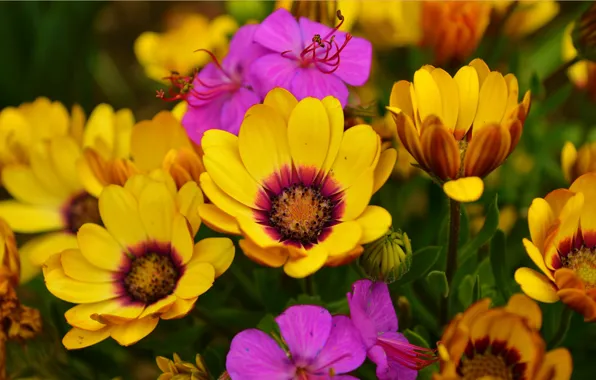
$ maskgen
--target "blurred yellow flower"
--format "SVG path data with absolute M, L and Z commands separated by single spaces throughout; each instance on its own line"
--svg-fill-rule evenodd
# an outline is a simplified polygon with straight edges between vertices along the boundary
M 44 266 L 44 278 L 48 290 L 58 298 L 78 304 L 65 313 L 66 320 L 73 328 L 62 338 L 66 349 L 79 349 L 95 344 L 109 337 L 126 346 L 133 344 L 152 332 L 160 319 L 181 318 L 191 311 L 198 297 L 211 287 L 215 279 L 227 270 L 234 258 L 234 245 L 229 238 L 206 238 L 195 244 L 194 239 L 201 223 L 197 209 L 203 202 L 203 195 L 195 182 L 189 182 L 177 191 L 173 179 L 165 172 L 158 170 L 149 175 L 137 175 L 130 178 L 124 186 L 108 185 L 99 197 L 100 224 L 86 223 L 77 232 L 78 249 L 68 249 L 50 257 Z
M 389 111 L 393 113 L 399 138 L 404 146 L 416 160 L 421 168 L 442 184 L 445 192 L 449 197 L 461 202 L 470 202 L 479 199 L 485 189 L 481 179 L 500 166 L 515 148 L 521 136 L 524 122 L 530 107 L 530 92 L 526 93 L 520 104 L 517 78 L 512 74 L 503 75 L 496 71 L 491 71 L 482 60 L 476 59 L 460 69 L 453 78 L 442 69 L 427 65 L 415 72 L 413 82 L 403 80 L 394 84 L 391 95 Z
M 590 97 L 594 100 L 596 100 L 596 63 L 585 60 L 581 60 L 574 64 L 567 70 L 567 74 L 571 81 L 579 88 L 587 92 Z M 573 44 L 572 33 L 575 24 L 571 23 L 564 31 L 563 39 L 562 56 L 565 61 L 569 61 L 577 57 L 578 54 L 576 49 Z
M 128 140 L 130 148 L 126 156 L 107 158 L 92 148 L 87 148 L 77 167 L 80 178 L 87 192 L 97 197 L 105 186 L 111 184 L 124 185 L 128 178 L 139 173 L 148 173 L 154 169 L 163 168 L 172 175 L 179 189 L 188 181 L 198 182 L 200 174 L 204 171 L 203 163 L 197 151 L 201 151 L 189 139 L 177 116 L 182 116 L 184 109 L 179 105 L 172 112 L 166 111 L 161 111 L 151 120 L 140 121 L 133 126 Z
M 131 111 L 126 109 L 115 112 L 110 106 L 103 104 L 96 107 L 91 114 L 84 130 L 82 127 L 85 123 L 83 114 L 72 116 L 79 118 L 76 123 L 70 124 L 77 127 L 68 129 L 68 114 L 60 116 L 60 120 L 64 133 L 55 135 L 43 140 L 30 140 L 26 149 L 29 153 L 29 162 L 6 165 L 2 170 L 2 180 L 7 191 L 13 196 L 14 200 L 0 201 L 0 218 L 4 218 L 14 231 L 22 233 L 45 233 L 40 236 L 31 239 L 21 247 L 21 281 L 26 282 L 38 273 L 41 265 L 50 255 L 64 249 L 77 247 L 75 233 L 84 222 L 99 222 L 99 217 L 96 198 L 85 190 L 77 174 L 76 165 L 85 147 L 91 147 L 102 154 L 111 157 L 128 156 L 128 143 L 134 120 Z M 30 115 L 38 123 L 36 127 L 43 130 L 45 113 Z M 39 112 L 43 112 L 44 108 L 35 108 Z M 53 106 L 60 110 L 64 107 Z M 56 119 L 49 119 L 50 123 Z
M 304 17 L 331 27 L 336 26 L 339 22 L 337 15 L 338 9 L 345 19 L 339 30 L 347 32 L 351 30 L 355 22 L 363 9 L 369 7 L 368 2 L 366 7 L 363 7 L 360 1 L 356 0 L 276 0 L 275 9 L 283 8 L 291 12 L 296 18 Z
M 474 52 L 482 38 L 490 21 L 491 3 L 480 1 L 423 1 L 422 6 L 422 46 L 429 47 L 434 51 L 434 63 L 441 64 L 446 63 L 453 59 L 463 62 Z
M 587 173 L 596 171 L 596 142 L 592 142 L 582 145 L 578 151 L 571 142 L 566 142 L 561 153 L 561 165 L 565 179 L 570 183 L 582 175 Z
M 471 234 L 476 235 L 481 230 L 484 225 L 486 219 L 485 212 L 485 208 L 479 204 L 468 204 L 466 208 L 468 215 Z M 508 206 L 501 207 L 499 211 L 499 215 L 498 228 L 508 235 L 511 231 L 518 219 L 518 212 L 514 205 L 506 205 Z
M 514 38 L 520 38 L 532 33 L 544 26 L 554 18 L 559 12 L 560 7 L 557 1 L 553 0 L 526 0 L 522 1 L 508 0 L 493 0 L 493 5 L 498 17 L 503 17 L 508 11 L 509 7 L 516 6 L 505 22 L 503 29 L 503 33 L 508 36 Z
M 391 226 L 391 215 L 381 207 L 368 205 L 371 197 L 389 177 L 395 161 L 395 149 L 381 150 L 380 138 L 369 125 L 357 125 L 344 131 L 344 117 L 342 107 L 336 98 L 330 96 L 321 100 L 309 97 L 299 101 L 285 89 L 277 88 L 268 93 L 263 104 L 253 106 L 249 109 L 237 136 L 222 130 L 211 130 L 206 132 L 202 142 L 206 171 L 200 178 L 201 186 L 206 195 L 213 203 L 201 205 L 199 211 L 204 222 L 220 231 L 244 236 L 239 244 L 246 255 L 258 262 L 271 267 L 284 267 L 285 273 L 294 278 L 303 278 L 315 272 L 325 265 L 334 266 L 349 262 L 362 253 L 362 245 L 381 237 Z
M 389 48 L 397 46 L 410 45 L 417 44 L 420 40 L 423 32 L 421 26 L 422 18 L 423 2 L 419 1 L 379 1 L 374 0 L 365 2 L 366 6 L 362 6 L 359 10 L 358 15 L 358 24 L 367 39 L 368 39 L 374 44 L 376 48 Z
M 204 49 L 214 52 L 217 57 L 223 57 L 227 52 L 229 36 L 237 30 L 238 26 L 235 20 L 226 14 L 211 20 L 200 14 L 186 14 L 178 18 L 180 24 L 163 33 L 145 32 L 138 37 L 134 44 L 134 51 L 139 62 L 143 66 L 148 77 L 157 81 L 161 81 L 173 71 L 188 74 L 195 68 L 201 67 L 210 62 L 210 56 L 195 50 Z

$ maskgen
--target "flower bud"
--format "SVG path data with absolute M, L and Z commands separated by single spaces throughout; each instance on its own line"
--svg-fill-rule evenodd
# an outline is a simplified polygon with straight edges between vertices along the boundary
M 596 61 L 596 4 L 594 4 L 585 12 L 575 24 L 572 33 L 573 44 L 577 51 L 580 57 L 592 61 Z
M 174 360 L 159 356 L 155 359 L 159 369 L 164 373 L 159 377 L 164 376 L 164 378 L 173 378 L 181 380 L 209 380 L 210 377 L 202 357 L 198 354 L 196 355 L 195 364 L 182 361 L 178 354 L 174 353 L 173 356 Z M 168 377 L 163 375 L 171 375 Z
M 401 230 L 394 231 L 391 228 L 386 235 L 371 243 L 366 245 L 364 252 L 360 258 L 359 264 L 364 270 L 370 279 L 374 281 L 383 281 L 387 283 L 391 283 L 397 280 L 410 270 L 412 258 L 412 251 L 410 241 L 406 233 L 402 233 Z
M 6 281 L 8 281 L 12 287 L 16 288 L 19 284 L 20 272 L 20 261 L 15 238 L 12 231 L 6 222 L 2 219 L 0 219 L 0 284 Z

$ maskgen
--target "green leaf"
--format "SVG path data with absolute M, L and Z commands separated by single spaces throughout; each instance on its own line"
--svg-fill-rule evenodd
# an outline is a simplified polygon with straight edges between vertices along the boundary
M 313 296 L 305 294 L 300 294 L 297 298 L 293 298 L 288 301 L 286 305 L 286 308 L 291 306 L 298 305 L 312 305 L 325 306 L 325 304 L 320 297 L 321 296 Z
M 481 299 L 481 292 L 480 279 L 479 275 L 476 275 L 474 285 L 472 292 L 472 303 L 474 303 Z
M 417 346 L 426 348 L 430 348 L 430 347 L 428 343 L 424 338 L 414 331 L 410 329 L 407 329 L 403 331 L 404 336 L 407 338 L 409 343 Z
M 449 295 L 449 285 L 446 276 L 445 272 L 441 271 L 432 271 L 427 275 L 426 279 L 431 289 L 435 294 L 445 298 Z
M 508 299 L 511 295 L 511 291 L 509 286 L 510 282 L 510 276 L 508 274 L 506 259 L 506 238 L 504 232 L 498 229 L 491 242 L 490 253 L 490 261 L 495 282 L 496 285 L 504 299 Z
M 412 259 L 412 265 L 409 271 L 404 276 L 399 279 L 396 283 L 401 286 L 418 279 L 425 275 L 432 267 L 435 263 L 440 254 L 442 247 L 434 246 L 426 247 L 414 252 Z
M 487 213 L 483 227 L 476 236 L 462 247 L 459 253 L 459 257 L 462 262 L 466 260 L 470 255 L 475 255 L 478 250 L 491 239 L 497 230 L 499 222 L 498 195 L 495 195 L 495 200 L 487 207 Z
M 465 310 L 472 304 L 474 297 L 474 291 L 476 280 L 478 276 L 466 275 L 463 279 L 458 289 L 458 298 L 460 302 L 463 306 Z
M 275 316 L 271 314 L 267 314 L 262 318 L 256 326 L 256 328 L 260 330 L 269 334 L 273 332 L 279 332 L 279 329 L 277 324 L 275 320 Z

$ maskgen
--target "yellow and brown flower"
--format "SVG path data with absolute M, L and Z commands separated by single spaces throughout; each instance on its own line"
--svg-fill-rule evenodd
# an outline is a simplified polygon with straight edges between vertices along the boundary
M 542 314 L 538 304 L 520 293 L 512 296 L 505 307 L 489 309 L 491 299 L 484 299 L 472 305 L 463 313 L 458 314 L 446 328 L 439 346 L 439 353 L 441 361 L 439 373 L 434 374 L 433 380 L 478 379 L 504 379 L 569 380 L 572 372 L 572 359 L 568 349 L 560 348 L 547 352 L 545 343 L 539 333 L 542 323 Z
M 587 143 L 581 146 L 578 151 L 572 142 L 567 142 L 564 146 L 561 155 L 561 166 L 566 180 L 571 183 L 584 174 L 596 171 L 596 142 Z
M 569 189 L 556 189 L 543 198 L 534 199 L 529 209 L 528 216 L 529 229 L 532 240 L 524 239 L 523 243 L 530 258 L 542 272 L 542 274 L 528 268 L 519 268 L 515 273 L 515 279 L 527 295 L 541 302 L 552 303 L 560 300 L 574 310 L 583 315 L 586 321 L 596 321 L 596 173 L 587 173 L 575 180 Z
M 516 146 L 521 136 L 523 125 L 530 108 L 530 92 L 526 92 L 522 102 L 518 103 L 519 89 L 516 77 L 512 74 L 503 75 L 496 71 L 491 71 L 481 59 L 475 59 L 468 65 L 461 68 L 453 78 L 442 69 L 427 65 L 417 71 L 412 82 L 402 80 L 394 84 L 388 109 L 393 113 L 399 138 L 421 168 L 442 184 L 447 195 L 453 199 L 463 202 L 475 201 L 481 196 L 484 188 L 481 178 L 487 175 L 502 164 Z

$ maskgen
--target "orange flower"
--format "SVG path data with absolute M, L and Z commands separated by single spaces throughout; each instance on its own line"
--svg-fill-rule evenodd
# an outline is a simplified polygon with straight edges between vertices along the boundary
M 588 173 L 575 180 L 569 189 L 556 189 L 543 198 L 534 199 L 528 211 L 529 228 L 532 241 L 525 238 L 523 242 L 529 256 L 543 274 L 528 268 L 519 268 L 515 273 L 515 279 L 527 295 L 541 302 L 552 303 L 560 300 L 574 310 L 583 315 L 586 321 L 596 321 L 596 173 Z
M 491 4 L 487 2 L 475 1 L 424 1 L 423 5 L 422 18 L 422 28 L 423 32 L 422 45 L 433 49 L 435 56 L 435 63 L 440 64 L 445 63 L 454 58 L 462 62 L 470 56 L 475 50 L 483 36 L 490 20 Z
M 481 59 L 475 59 L 469 65 L 461 68 L 453 78 L 442 69 L 427 65 L 416 72 L 412 82 L 401 80 L 393 86 L 388 110 L 393 113 L 400 141 L 417 162 L 419 166 L 441 184 L 449 197 L 461 202 L 476 201 L 485 189 L 481 178 L 487 175 L 502 164 L 516 146 L 521 136 L 523 125 L 530 106 L 530 92 L 526 93 L 522 102 L 518 103 L 519 90 L 516 77 L 511 74 L 503 75 L 490 69 Z
M 458 314 L 446 328 L 439 346 L 439 352 L 441 360 L 440 372 L 433 375 L 433 380 L 478 379 L 502 379 L 569 380 L 572 372 L 572 359 L 568 349 L 560 348 L 546 352 L 545 343 L 539 333 L 542 323 L 542 314 L 539 305 L 520 293 L 512 296 L 506 306 L 490 309 L 490 299 L 484 299 L 472 305 L 463 313 Z

